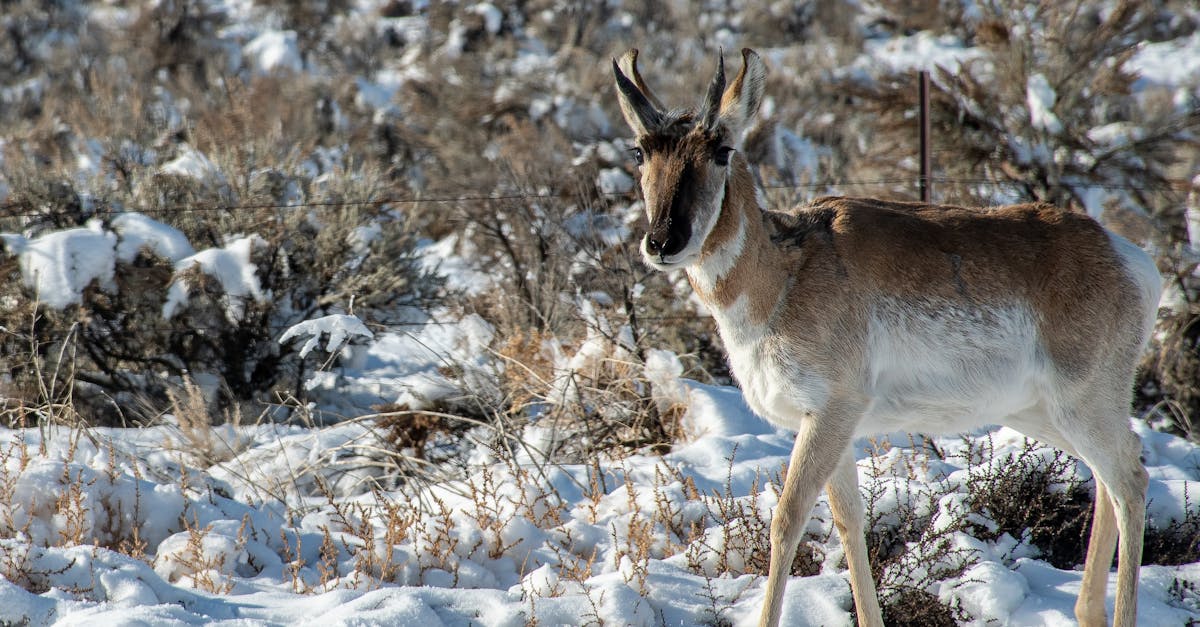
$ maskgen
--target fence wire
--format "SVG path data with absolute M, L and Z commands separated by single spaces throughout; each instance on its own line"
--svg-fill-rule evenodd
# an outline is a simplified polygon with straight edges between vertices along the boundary
M 565 194 L 558 192 L 522 192 L 495 194 L 480 193 L 451 196 L 413 197 L 393 196 L 363 199 L 312 201 L 286 203 L 193 203 L 159 207 L 135 206 L 103 206 L 96 209 L 94 215 L 117 215 L 133 213 L 164 216 L 197 213 L 212 213 L 257 210 L 290 211 L 306 209 L 338 209 L 363 206 L 396 205 L 463 204 L 562 198 Z M 763 185 L 765 191 L 829 189 L 886 185 L 912 185 L 915 190 L 920 177 L 913 176 L 850 181 L 828 181 Z M 1165 185 L 1133 185 L 1097 182 L 1082 183 L 1074 187 L 1132 191 L 1145 194 L 1162 193 L 1179 193 L 1188 189 L 1191 183 L 1183 180 L 1171 180 Z M 929 177 L 930 183 L 946 185 L 977 185 L 1001 187 L 1025 187 L 1029 182 L 1005 179 L 946 177 Z M 33 218 L 46 216 L 46 211 L 27 210 L 9 213 L 15 209 L 27 209 L 28 203 L 12 201 L 0 204 L 0 218 Z M 618 192 L 595 192 L 599 196 L 634 200 L 638 196 L 635 190 Z

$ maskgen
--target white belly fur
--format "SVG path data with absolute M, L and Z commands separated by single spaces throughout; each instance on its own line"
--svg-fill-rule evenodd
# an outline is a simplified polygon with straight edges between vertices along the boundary
M 914 430 L 933 433 L 961 431 L 976 425 L 995 423 L 1022 413 L 1047 399 L 1053 373 L 1039 346 L 1035 322 L 1028 308 L 1017 304 L 996 308 L 970 308 L 950 304 L 917 312 L 898 303 L 884 303 L 872 315 L 869 328 L 865 390 L 871 402 L 858 431 L 860 435 L 893 430 Z
M 866 363 L 862 365 L 862 386 L 869 403 L 854 432 L 857 437 L 893 431 L 939 433 L 963 431 L 979 425 L 1003 422 L 1019 429 L 1024 420 L 1041 420 L 1042 408 L 1030 409 L 1052 402 L 1053 372 L 1039 347 L 1035 323 L 1027 308 L 1017 305 L 987 310 L 951 305 L 914 310 L 899 303 L 884 303 L 872 314 L 868 331 Z M 755 412 L 777 426 L 796 429 L 807 413 L 820 410 L 829 398 L 829 384 L 811 373 L 815 370 L 786 353 L 775 337 L 764 328 L 756 330 L 721 323 L 722 335 L 728 348 L 731 367 L 741 386 L 747 403 Z

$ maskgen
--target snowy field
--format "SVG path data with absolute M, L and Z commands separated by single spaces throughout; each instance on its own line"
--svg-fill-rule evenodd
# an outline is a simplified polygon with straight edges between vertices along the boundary
M 429 324 L 373 333 L 352 315 L 320 317 L 280 333 L 280 345 L 302 353 L 348 343 L 340 369 L 311 373 L 305 384 L 316 405 L 357 417 L 339 423 L 199 425 L 169 414 L 161 426 L 133 429 L 52 426 L 0 432 L 0 625 L 593 625 L 739 625 L 756 623 L 764 594 L 766 533 L 793 437 L 753 416 L 735 387 L 705 385 L 682 377 L 677 355 L 652 350 L 637 376 L 652 383 L 661 407 L 682 409 L 683 440 L 664 455 L 647 451 L 586 464 L 550 463 L 543 454 L 558 436 L 551 427 L 531 423 L 507 439 L 523 446 L 505 456 L 469 432 L 457 452 L 465 478 L 404 483 L 379 452 L 379 425 L 364 413 L 380 402 L 427 408 L 471 376 L 446 376 L 446 363 L 488 379 L 486 359 L 496 331 L 483 317 L 446 310 L 431 311 Z M 859 481 L 880 526 L 916 524 L 902 559 L 888 562 L 884 580 L 918 582 L 923 592 L 961 611 L 965 625 L 1070 625 L 1082 571 L 1052 566 L 1031 539 L 1002 532 L 970 503 L 971 488 L 1017 462 L 1064 468 L 1061 487 L 1090 479 L 1087 469 L 1005 428 L 930 439 L 896 433 L 857 442 Z M 120 267 L 146 248 L 172 263 L 176 274 L 161 308 L 166 323 L 186 304 L 188 273 L 200 271 L 220 284 L 228 323 L 238 324 L 246 302 L 267 299 L 250 257 L 261 238 L 251 232 L 199 251 L 181 231 L 140 213 L 128 212 L 110 222 L 38 234 L 2 233 L 5 254 L 17 257 L 23 279 L 48 308 L 78 304 L 89 286 L 110 289 Z M 811 517 L 803 545 L 812 562 L 787 587 L 784 625 L 852 625 L 852 601 L 841 550 L 823 495 Z M 1158 530 L 1200 517 L 1200 446 L 1133 421 L 1150 475 L 1148 522 Z M 280 30 L 241 0 L 227 0 L 221 10 L 245 19 L 218 38 L 236 51 L 237 73 L 319 72 L 298 48 L 296 32 Z M 1200 624 L 1200 563 L 1142 567 L 1138 615 L 1142 625 Z M 1140 88 L 1170 86 L 1178 102 L 1200 102 L 1200 39 L 1197 35 L 1136 47 L 1129 65 L 1138 71 Z M 953 37 L 918 34 L 870 42 L 848 72 L 951 64 L 972 59 L 978 51 Z M 490 289 L 487 264 L 468 255 L 452 236 L 422 244 L 423 261 L 444 274 L 449 287 L 466 294 Z M 347 77 L 359 107 L 392 115 L 394 94 L 432 70 L 398 60 L 373 75 Z M 542 96 L 535 105 L 561 125 L 593 129 L 611 124 L 598 105 Z M 621 358 L 621 348 L 599 336 L 551 359 L 563 382 L 594 359 Z M 206 155 L 187 149 L 159 169 L 209 185 L 223 185 L 223 175 Z M 1042 76 L 1027 86 L 1030 123 L 1052 131 L 1055 95 Z M 516 72 L 535 73 L 555 66 L 554 54 L 538 42 L 524 41 Z M 784 129 L 779 134 L 791 161 L 812 169 L 818 161 L 811 144 Z M 634 182 L 618 167 L 600 170 L 596 187 L 608 193 L 628 192 Z M 129 10 L 116 2 L 100 4 L 91 19 L 112 25 L 130 20 Z M 419 41 L 426 26 L 417 18 L 388 18 L 386 26 Z M 469 7 L 493 35 L 505 17 L 490 3 Z M 78 160 L 81 178 L 95 172 L 97 160 L 84 143 Z M 462 33 L 449 33 L 442 54 L 462 54 Z M 370 22 L 382 3 L 363 2 L 358 22 Z M 637 225 L 610 229 L 608 238 L 634 238 Z M 787 50 L 763 50 L 769 64 L 789 58 Z M 1135 131 L 1109 128 L 1097 142 Z M 614 142 L 600 142 L 587 150 L 616 152 Z M 1107 599 L 1112 612 L 1115 572 Z
M 688 402 L 689 441 L 663 457 L 636 455 L 601 467 L 498 464 L 479 471 L 467 481 L 434 486 L 425 491 L 379 491 L 364 494 L 353 485 L 367 474 L 355 458 L 355 443 L 366 440 L 368 426 L 352 423 L 317 430 L 277 426 L 216 429 L 212 435 L 238 454 L 206 470 L 189 466 L 189 447 L 176 428 L 73 431 L 63 428 L 2 432 L 6 483 L 0 519 L 20 530 L 0 545 L 0 560 L 21 562 L 38 595 L 10 582 L 0 582 L 0 618 L 20 623 L 74 625 L 524 625 L 528 624 L 683 625 L 748 624 L 756 621 L 766 581 L 761 575 L 715 576 L 721 561 L 747 561 L 765 531 L 765 514 L 774 507 L 776 478 L 790 451 L 791 435 L 773 430 L 746 410 L 737 390 L 679 381 Z M 859 471 L 864 493 L 877 493 L 876 508 L 894 511 L 903 499 L 921 509 L 931 531 L 960 524 L 970 476 L 989 470 L 979 452 L 992 449 L 994 464 L 1022 455 L 1050 458 L 1054 455 L 1007 429 L 933 440 L 945 459 L 930 456 L 930 448 L 860 442 Z M 1069 625 L 1082 572 L 1057 569 L 1038 559 L 1038 549 L 1008 534 L 988 542 L 952 530 L 942 539 L 971 553 L 971 565 L 958 577 L 936 583 L 935 596 L 981 618 L 969 624 Z M 815 548 L 820 573 L 790 580 L 783 622 L 790 625 L 851 625 L 851 595 L 823 496 L 808 527 L 806 543 Z M 1183 518 L 1200 490 L 1200 447 L 1138 425 L 1151 478 L 1149 517 L 1152 526 Z M 1142 567 L 1138 622 L 1148 625 L 1183 625 L 1200 619 L 1200 595 L 1178 589 L 1182 582 L 1200 580 L 1200 565 Z M 330 499 L 298 499 L 317 480 L 329 483 Z M 41 548 L 75 535 L 94 539 L 68 548 Z M 142 560 L 113 549 L 141 541 Z M 426 501 L 428 513 L 416 515 L 416 499 Z M 936 571 L 937 559 L 917 567 Z

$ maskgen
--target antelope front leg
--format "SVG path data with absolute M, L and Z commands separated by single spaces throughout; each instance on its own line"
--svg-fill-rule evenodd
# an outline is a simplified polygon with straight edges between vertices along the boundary
M 771 554 L 765 601 L 759 625 L 763 627 L 776 627 L 780 623 L 784 592 L 801 535 L 820 490 L 830 477 L 850 443 L 853 426 L 858 417 L 857 413 L 846 411 L 844 405 L 831 403 L 820 415 L 810 415 L 805 418 L 797 436 L 787 470 L 782 492 L 771 522 Z

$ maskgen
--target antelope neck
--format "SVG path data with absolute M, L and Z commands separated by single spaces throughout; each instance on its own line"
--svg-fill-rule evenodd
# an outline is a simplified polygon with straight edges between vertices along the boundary
M 749 194 L 739 193 L 728 182 L 719 218 L 706 239 L 700 257 L 687 271 L 690 282 L 701 299 L 717 317 L 719 324 L 760 326 L 770 321 L 786 291 L 788 280 L 774 280 L 780 268 L 779 250 L 767 235 L 761 208 L 753 201 L 754 195 L 752 186 Z

